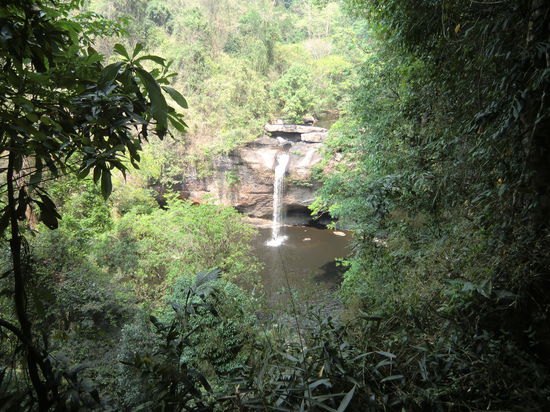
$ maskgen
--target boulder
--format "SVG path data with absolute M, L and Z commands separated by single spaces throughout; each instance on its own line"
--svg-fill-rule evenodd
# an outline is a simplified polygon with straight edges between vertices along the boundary
M 320 143 L 324 141 L 328 134 L 328 132 L 312 132 L 308 133 L 305 133 L 301 134 L 301 140 L 305 142 L 314 143 Z
M 315 123 L 316 119 L 311 115 L 304 115 L 302 119 L 304 125 L 312 125 Z
M 250 148 L 254 148 L 270 146 L 277 146 L 278 142 L 274 139 L 270 137 L 266 136 L 263 136 L 263 137 L 253 140 L 247 143 L 246 143 L 245 147 Z

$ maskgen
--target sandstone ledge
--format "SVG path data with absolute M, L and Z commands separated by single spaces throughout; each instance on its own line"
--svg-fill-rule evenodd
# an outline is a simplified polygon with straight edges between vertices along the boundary
M 300 125 L 288 124 L 266 124 L 263 129 L 268 133 L 272 134 L 277 133 L 305 134 L 306 133 L 325 133 L 329 131 L 324 128 L 320 127 Z

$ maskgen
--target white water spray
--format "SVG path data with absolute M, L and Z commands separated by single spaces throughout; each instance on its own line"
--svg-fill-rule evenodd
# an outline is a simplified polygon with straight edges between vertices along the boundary
M 272 236 L 272 238 L 267 242 L 267 246 L 278 247 L 288 238 L 280 235 L 280 231 L 282 224 L 282 214 L 284 181 L 284 177 L 289 159 L 288 153 L 282 153 L 277 156 L 277 165 L 275 169 L 274 189 L 273 200 Z

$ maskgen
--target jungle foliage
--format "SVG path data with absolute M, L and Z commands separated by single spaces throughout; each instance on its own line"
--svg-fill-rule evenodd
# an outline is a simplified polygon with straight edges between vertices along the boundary
M 405 395 L 398 403 L 414 409 L 469 410 L 476 409 L 539 410 L 548 404 L 549 299 L 543 291 L 548 289 L 549 139 L 549 9 L 547 3 L 536 1 L 462 2 L 374 1 L 347 0 L 350 12 L 369 21 L 372 39 L 348 113 L 333 130 L 327 156 L 340 153 L 343 160 L 336 172 L 326 175 L 315 209 L 328 210 L 357 233 L 355 255 L 351 258 L 342 289 L 343 297 L 358 310 L 390 320 L 384 329 L 386 345 L 407 365 L 404 381 L 390 392 Z
M 328 0 L 214 0 L 36 1 L 9 1 L 0 8 L 0 171 L 1 175 L 0 370 L 0 410 L 165 410 L 398 411 L 544 410 L 550 403 L 549 255 L 550 163 L 549 89 L 550 75 L 550 8 L 544 1 Z M 342 114 L 325 145 L 327 160 L 340 159 L 325 168 L 314 212 L 328 212 L 354 234 L 354 252 L 342 263 L 348 267 L 339 293 L 345 309 L 330 316 L 314 308 L 300 313 L 291 294 L 288 314 L 267 316 L 256 274 L 259 266 L 251 251 L 255 233 L 235 210 L 210 203 L 192 204 L 171 193 L 191 163 L 232 149 L 257 134 L 270 115 L 295 119 L 335 108 Z M 99 16 L 98 11 L 122 23 L 117 25 Z
M 104 66 L 101 57 L 91 45 L 95 35 L 118 30 L 114 25 L 106 26 L 93 15 L 83 15 L 78 19 L 70 19 L 70 12 L 83 5 L 81 1 L 55 3 L 20 1 L 3 3 L 0 15 L 1 36 L 0 41 L 1 87 L 0 142 L 2 149 L 2 208 L 0 216 L 0 234 L 8 233 L 10 256 L 1 276 L 12 281 L 2 292 L 13 299 L 17 326 L 3 316 L 1 325 L 16 338 L 16 351 L 26 363 L 25 370 L 34 390 L 35 398 L 26 389 L 16 395 L 31 407 L 35 399 L 40 409 L 71 401 L 71 393 L 59 393 L 59 387 L 75 385 L 94 401 L 98 395 L 78 385 L 73 376 L 55 373 L 45 347 L 34 335 L 29 310 L 28 289 L 31 257 L 20 221 L 27 221 L 32 232 L 38 220 L 51 229 L 57 228 L 61 217 L 45 187 L 45 182 L 71 172 L 83 178 L 93 171 L 93 180 L 101 185 L 102 194 L 106 199 L 112 191 L 111 170 L 127 171 L 123 159 L 134 164 L 138 161 L 142 143 L 152 133 L 162 138 L 167 134 L 168 123 L 182 131 L 186 129 L 182 116 L 167 104 L 164 93 L 170 95 L 180 105 L 185 106 L 185 99 L 169 85 L 170 72 L 164 60 L 155 56 L 139 55 L 143 48 L 138 43 L 131 53 L 120 44 L 114 48 L 122 57 L 121 61 Z M 147 59 L 152 61 L 160 67 L 151 73 L 141 66 Z M 2 384 L 6 377 L 3 369 Z M 10 374 L 19 368 L 14 366 Z
M 301 123 L 304 115 L 323 116 L 324 112 L 338 110 L 352 82 L 352 67 L 360 55 L 355 39 L 357 33 L 352 28 L 352 19 L 342 13 L 341 6 L 337 1 L 327 2 L 323 8 L 316 1 L 306 0 L 284 2 L 268 0 L 245 2 L 236 0 L 130 1 L 113 3 L 105 0 L 91 0 L 86 8 L 117 21 L 126 19 L 129 23 L 122 42 L 130 48 L 137 42 L 143 44 L 148 52 L 160 55 L 173 62 L 171 67 L 179 73 L 173 80 L 175 87 L 183 93 L 189 102 L 187 121 L 189 128 L 184 136 L 176 131 L 177 141 L 159 151 L 151 148 L 151 154 L 158 163 L 178 174 L 178 179 L 192 171 L 202 174 L 213 173 L 211 160 L 263 134 L 263 126 L 272 119 L 281 117 Z M 121 38 L 102 38 L 95 42 L 98 49 L 109 57 L 114 43 L 121 42 Z M 169 186 L 174 186 L 173 182 L 165 182 Z

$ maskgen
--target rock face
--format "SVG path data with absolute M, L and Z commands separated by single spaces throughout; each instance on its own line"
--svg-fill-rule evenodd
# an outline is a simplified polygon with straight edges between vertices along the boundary
M 328 133 L 326 132 L 307 132 L 309 133 L 305 133 L 301 134 L 301 140 L 305 142 L 315 143 L 319 143 L 323 142 L 326 137 Z
M 263 129 L 274 137 L 279 137 L 293 141 L 300 141 L 318 143 L 322 142 L 328 136 L 328 130 L 324 128 L 306 125 L 275 124 L 267 124 Z
M 327 129 L 319 127 L 304 125 L 277 124 L 267 124 L 264 128 L 265 131 L 271 134 L 285 134 L 283 133 L 299 134 L 317 132 L 327 132 Z
M 277 162 L 277 155 L 282 152 L 288 152 L 290 156 L 285 181 L 284 204 L 287 213 L 304 212 L 314 199 L 315 191 L 321 184 L 312 178 L 312 169 L 321 162 L 320 148 L 327 133 L 326 129 L 311 126 L 291 125 L 266 125 L 266 131 L 274 130 L 271 137 L 263 137 L 252 142 L 230 154 L 217 159 L 214 166 L 215 171 L 213 175 L 200 178 L 194 170 L 187 170 L 187 177 L 182 186 L 182 191 L 184 196 L 199 202 L 203 201 L 208 196 L 212 196 L 222 204 L 235 207 L 240 211 L 252 217 L 271 218 L 273 205 L 274 170 Z M 284 138 L 290 135 L 291 139 Z M 299 140 L 294 136 L 299 135 Z

